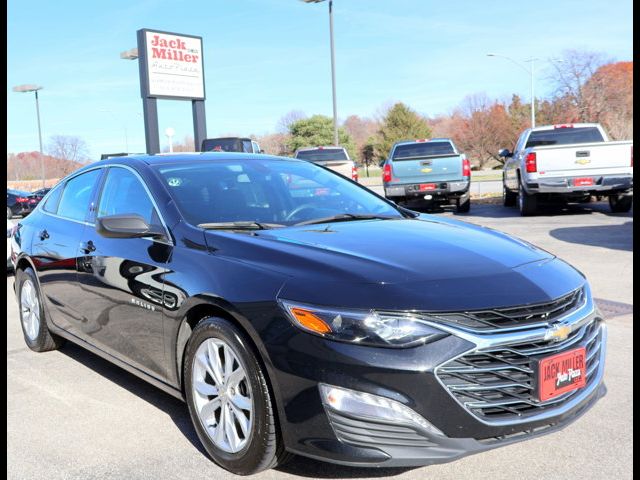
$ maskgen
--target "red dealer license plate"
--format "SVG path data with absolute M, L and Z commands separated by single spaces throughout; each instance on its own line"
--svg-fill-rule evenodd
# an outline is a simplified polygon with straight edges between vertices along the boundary
M 567 392 L 581 388 L 586 385 L 586 351 L 585 347 L 579 348 L 541 359 L 538 364 L 538 399 L 543 402 L 563 394 Z
M 435 190 L 437 187 L 437 185 L 433 183 L 428 183 L 430 184 L 420 184 L 420 191 L 424 191 Z
M 587 177 L 583 177 L 585 178 L 575 178 L 573 181 L 573 185 L 576 186 L 590 186 L 594 185 L 593 178 Z

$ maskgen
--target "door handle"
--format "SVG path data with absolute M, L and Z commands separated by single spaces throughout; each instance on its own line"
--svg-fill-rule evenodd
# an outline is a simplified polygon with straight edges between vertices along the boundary
M 41 241 L 42 241 L 49 238 L 49 235 L 46 229 L 39 232 L 39 237 Z
M 90 253 L 96 250 L 94 243 L 90 240 L 86 242 L 82 242 L 80 247 L 84 252 L 86 254 Z

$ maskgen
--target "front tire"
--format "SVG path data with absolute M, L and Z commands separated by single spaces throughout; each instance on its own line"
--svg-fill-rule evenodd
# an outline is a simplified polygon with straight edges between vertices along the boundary
M 521 216 L 530 216 L 535 214 L 537 210 L 537 199 L 534 194 L 530 195 L 526 193 L 521 182 L 519 185 L 518 204 L 519 209 Z
M 609 202 L 610 208 L 613 213 L 624 213 L 629 212 L 632 206 L 633 196 L 617 195 L 609 195 Z
M 512 192 L 508 189 L 504 183 L 503 184 L 503 195 L 502 193 L 503 201 L 503 205 L 506 207 L 512 207 L 516 205 L 518 195 L 516 193 Z
M 275 406 L 264 374 L 252 347 L 237 327 L 225 319 L 216 317 L 208 317 L 199 322 L 193 331 L 186 348 L 184 371 L 184 388 L 191 419 L 201 442 L 215 463 L 236 474 L 249 475 L 274 467 L 286 456 L 276 423 Z
M 54 350 L 59 348 L 64 344 L 65 340 L 49 331 L 44 308 L 37 281 L 34 271 L 30 268 L 16 271 L 16 282 L 18 294 L 18 302 L 20 310 L 20 317 L 23 334 L 27 346 L 33 351 L 42 352 Z

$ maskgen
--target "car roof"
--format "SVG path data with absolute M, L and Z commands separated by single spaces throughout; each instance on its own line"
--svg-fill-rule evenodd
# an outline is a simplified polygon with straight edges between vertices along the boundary
M 153 165 L 173 164 L 182 162 L 189 163 L 197 162 L 202 163 L 220 161 L 238 160 L 253 161 L 262 161 L 266 160 L 275 161 L 290 161 L 301 162 L 303 161 L 290 157 L 284 157 L 265 154 L 257 154 L 238 152 L 181 152 L 179 153 L 145 154 L 139 155 L 131 155 L 124 157 L 115 157 L 93 162 L 81 168 L 73 173 L 93 168 L 97 166 L 118 165 L 125 165 L 134 166 L 142 164 Z
M 22 190 L 10 189 L 8 187 L 7 192 L 13 194 L 22 195 L 27 194 L 25 195 L 30 195 L 30 192 L 24 191 Z

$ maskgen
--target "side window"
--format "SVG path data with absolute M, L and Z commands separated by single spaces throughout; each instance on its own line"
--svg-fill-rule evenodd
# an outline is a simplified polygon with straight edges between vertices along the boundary
M 250 141 L 243 140 L 242 142 L 242 146 L 243 152 L 248 153 L 252 153 L 252 142 Z
M 256 142 L 252 142 L 253 150 L 254 153 L 260 153 L 260 147 L 258 143 Z
M 48 196 L 46 201 L 43 206 L 43 209 L 47 212 L 52 213 L 56 213 L 63 189 L 63 185 L 59 185 L 52 190 Z
M 118 214 L 135 214 L 139 215 L 149 224 L 161 224 L 154 207 L 144 187 L 138 177 L 128 170 L 123 168 L 111 167 L 108 171 L 97 210 L 97 217 L 101 217 Z
M 67 181 L 61 196 L 57 210 L 57 214 L 63 217 L 80 221 L 84 221 L 87 215 L 94 186 L 101 173 L 101 169 L 95 169 L 77 176 Z

